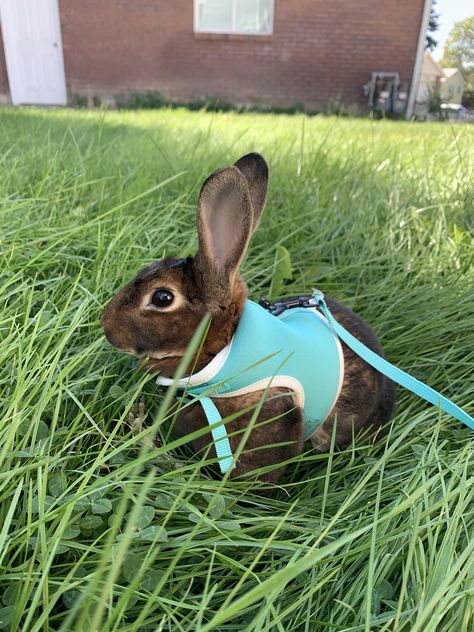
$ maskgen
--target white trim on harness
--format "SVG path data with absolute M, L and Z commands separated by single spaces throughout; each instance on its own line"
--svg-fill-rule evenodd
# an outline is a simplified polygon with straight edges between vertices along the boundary
M 219 372 L 225 363 L 230 352 L 234 338 L 232 338 L 231 342 L 218 352 L 211 362 L 198 372 L 189 376 L 184 377 L 176 381 L 172 378 L 162 376 L 158 376 L 156 380 L 156 384 L 163 386 L 169 386 L 172 384 L 176 384 L 180 387 L 192 387 L 199 386 L 208 382 Z
M 265 389 L 269 386 L 274 387 L 287 388 L 295 393 L 295 405 L 304 410 L 305 394 L 301 382 L 292 376 L 284 375 L 277 375 L 271 378 L 265 378 L 247 386 L 230 392 L 216 394 L 212 393 L 211 398 L 226 398 L 239 396 Z M 157 385 L 168 386 L 175 383 L 179 388 L 188 388 L 197 387 L 210 381 L 216 376 L 224 365 L 230 352 L 234 340 L 234 336 L 228 345 L 218 352 L 211 362 L 196 373 L 177 380 L 161 376 L 156 379 Z M 331 411 L 338 400 L 342 388 L 345 370 L 343 351 L 339 338 L 335 335 L 335 340 L 338 352 L 341 370 L 339 374 L 338 388 L 331 407 Z M 326 322 L 327 318 L 315 308 L 307 308 Z M 285 312 L 280 316 L 284 319 Z

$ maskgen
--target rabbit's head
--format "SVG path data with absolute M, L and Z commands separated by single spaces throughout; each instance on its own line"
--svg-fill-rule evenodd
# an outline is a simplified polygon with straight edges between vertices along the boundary
M 160 371 L 165 375 L 173 375 L 195 331 L 205 314 L 211 314 L 210 329 L 193 369 L 198 370 L 207 364 L 230 340 L 235 330 L 247 296 L 247 288 L 238 271 L 246 253 L 250 239 L 258 224 L 265 204 L 269 168 L 261 155 L 253 153 L 243 157 L 232 166 L 219 169 L 209 176 L 202 186 L 197 206 L 197 225 L 199 248 L 196 256 L 183 259 L 172 257 L 157 261 L 144 269 L 110 300 L 100 317 L 107 338 L 115 347 L 139 356 L 147 369 Z

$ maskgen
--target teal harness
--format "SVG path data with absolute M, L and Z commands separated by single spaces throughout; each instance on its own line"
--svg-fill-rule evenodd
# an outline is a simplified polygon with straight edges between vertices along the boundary
M 340 340 L 375 369 L 464 423 L 474 431 L 474 419 L 447 398 L 393 365 L 364 345 L 337 322 L 329 311 L 322 293 L 315 290 L 312 297 L 273 305 L 266 303 L 265 308 L 247 300 L 232 341 L 200 372 L 177 381 L 178 387 L 186 390 L 186 394 L 199 399 L 210 425 L 221 472 L 225 473 L 234 463 L 225 426 L 217 408 L 210 398 L 235 396 L 279 386 L 291 389 L 295 393 L 296 403 L 303 410 L 305 439 L 309 438 L 328 416 L 339 396 L 344 374 L 344 362 Z M 157 384 L 170 385 L 174 380 L 158 377 Z

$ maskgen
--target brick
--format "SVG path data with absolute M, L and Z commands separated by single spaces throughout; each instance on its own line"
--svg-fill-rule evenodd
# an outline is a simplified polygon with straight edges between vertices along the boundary
M 59 0 L 67 86 L 70 92 L 100 96 L 104 101 L 121 92 L 150 89 L 161 91 L 164 96 L 182 101 L 202 96 L 217 96 L 236 103 L 253 99 L 262 103 L 286 106 L 301 102 L 310 107 L 316 107 L 340 96 L 346 102 L 363 104 L 362 87 L 373 71 L 398 71 L 402 81 L 409 84 L 413 67 L 424 0 L 360 0 L 356 3 L 352 0 L 275 0 L 274 33 L 270 36 L 217 35 L 193 33 L 193 0 L 80 0 Z M 0 45 L 0 95 L 8 90 L 3 50 Z

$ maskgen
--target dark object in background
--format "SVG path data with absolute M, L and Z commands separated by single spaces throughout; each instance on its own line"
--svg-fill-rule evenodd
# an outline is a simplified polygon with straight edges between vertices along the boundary
M 368 104 L 372 111 L 380 115 L 403 115 L 406 111 L 408 96 L 408 89 L 400 80 L 399 74 L 392 72 L 373 72 L 371 80 L 363 86 L 363 91 L 368 100 Z

